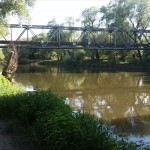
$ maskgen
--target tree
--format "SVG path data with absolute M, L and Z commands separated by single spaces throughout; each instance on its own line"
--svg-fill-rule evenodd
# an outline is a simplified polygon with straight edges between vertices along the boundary
M 17 16 L 20 20 L 24 20 L 29 21 L 30 19 L 28 11 L 30 7 L 32 7 L 34 3 L 37 0 L 1 0 L 0 3 L 0 25 L 7 24 L 7 20 L 9 16 Z M 18 65 L 18 52 L 14 44 L 10 44 L 10 46 L 11 52 L 6 64 L 6 65 L 3 70 L 2 75 L 6 77 L 8 80 L 12 81 L 13 77 Z M 6 28 L 4 28 L 0 30 L 1 35 L 4 31 L 5 33 Z
M 134 30 L 142 29 L 146 29 L 150 24 L 150 0 L 114 0 L 116 1 L 111 0 L 109 4 L 100 8 L 100 12 L 102 13 L 102 18 L 101 20 L 105 22 L 106 27 L 112 28 L 127 29 L 136 29 Z M 138 49 L 138 54 L 140 59 L 142 59 L 142 55 L 140 51 Z M 138 36 L 137 34 L 136 36 Z
M 30 59 L 48 59 L 49 55 L 49 54 L 51 51 L 46 49 L 46 50 L 43 51 L 42 49 L 36 49 L 31 52 L 33 53 L 30 53 Z M 46 46 L 48 43 L 48 38 L 47 33 L 42 32 L 38 34 L 36 34 L 33 38 L 32 36 L 32 41 L 41 42 L 39 43 L 43 46 Z
M 150 10 L 149 12 L 150 6 L 150 0 L 114 0 L 116 1 L 111 0 L 109 4 L 106 6 L 102 6 L 100 9 L 101 14 L 102 12 L 102 21 L 106 21 L 105 22 L 106 27 L 113 27 L 127 29 L 130 27 L 131 28 L 137 28 L 135 29 L 143 28 L 147 28 L 150 24 Z
M 47 39 L 54 42 L 58 41 L 58 35 L 56 30 L 58 29 L 52 29 L 48 31 L 50 32 L 47 33 Z M 62 58 L 62 54 L 63 56 L 62 51 L 59 51 L 54 49 L 50 51 L 50 54 L 57 57 L 58 60 L 61 60 Z M 51 26 L 59 26 L 59 25 L 54 17 L 53 19 L 48 22 L 48 25 Z
M 95 7 L 91 7 L 86 9 L 82 12 L 82 23 L 84 27 L 99 27 L 100 25 L 99 20 L 100 20 L 99 16 L 100 18 L 99 13 L 99 8 Z
M 0 3 L 0 20 L 1 24 L 6 23 L 7 23 L 7 18 L 12 15 L 13 16 L 17 16 L 21 19 L 25 19 L 28 20 L 29 18 L 29 16 L 28 11 L 30 6 L 31 8 L 36 0 L 1 0 Z
M 89 27 L 94 28 L 94 27 L 96 28 L 100 26 L 100 13 L 99 8 L 95 7 L 91 7 L 86 9 L 82 12 L 82 23 L 84 27 Z M 95 59 L 99 60 L 101 51 L 97 50 L 93 50 L 95 51 L 86 52 L 90 55 L 91 59 Z M 88 38 L 88 42 L 92 43 L 92 42 L 96 40 L 96 38 L 100 35 L 97 35 L 97 34 L 93 32 L 93 34 L 90 34 L 85 37 Z M 85 40 L 87 39 L 82 39 Z M 90 38 L 90 42 L 89 40 Z
M 106 6 L 102 6 L 100 9 L 101 14 L 102 12 L 102 17 L 101 19 L 104 23 L 105 21 L 105 26 L 109 28 L 114 28 L 112 27 L 118 28 L 122 28 L 120 29 L 128 28 L 129 26 L 129 22 L 128 24 L 127 18 L 129 14 L 129 10 L 127 2 L 126 1 L 128 0 L 119 0 L 113 1 L 113 0 Z
M 70 27 L 74 27 L 75 23 L 75 19 L 72 17 L 67 17 L 65 20 L 65 25 Z
M 137 29 L 141 28 L 146 29 L 150 24 L 150 0 L 128 0 L 129 2 L 129 6 L 128 6 L 130 11 L 128 12 L 130 12 L 128 18 L 130 25 L 131 23 L 132 28 L 136 28 Z

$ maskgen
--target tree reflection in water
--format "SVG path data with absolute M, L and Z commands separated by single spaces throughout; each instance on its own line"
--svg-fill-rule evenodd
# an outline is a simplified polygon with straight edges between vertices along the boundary
M 20 70 L 16 75 L 16 80 L 26 86 L 30 86 L 37 87 L 43 89 L 50 89 L 57 94 L 66 98 L 66 103 L 72 107 L 74 111 L 85 111 L 95 115 L 99 118 L 103 119 L 109 124 L 116 127 L 115 130 L 118 132 L 123 133 L 127 135 L 131 135 L 131 134 L 139 136 L 150 135 L 150 74 L 142 72 L 106 72 L 99 70 L 94 71 L 88 70 L 79 69 L 78 71 L 72 70 L 67 70 L 60 68 L 42 68 L 41 71 L 36 71 L 34 67 L 34 73 L 31 72 L 31 68 L 27 68 L 22 71 Z

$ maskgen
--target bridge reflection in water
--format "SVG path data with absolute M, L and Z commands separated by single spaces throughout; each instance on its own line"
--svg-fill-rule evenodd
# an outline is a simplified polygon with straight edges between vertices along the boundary
M 10 43 L 14 43 L 17 47 L 21 48 L 38 49 L 76 49 L 97 50 L 150 50 L 150 30 L 140 29 L 123 30 L 115 28 L 104 28 L 82 27 L 76 27 L 56 26 L 34 25 L 25 25 L 11 24 L 7 26 L 9 31 L 10 31 L 10 38 L 6 38 L 5 34 L 4 36 L 3 34 L 3 39 L 0 40 L 0 47 L 8 47 Z M 43 35 L 43 30 L 45 34 L 47 34 L 48 38 L 44 39 L 46 38 L 40 39 L 36 38 L 36 33 L 42 33 Z M 15 40 L 14 38 L 13 40 L 14 34 L 16 37 L 16 35 L 19 30 L 19 33 Z

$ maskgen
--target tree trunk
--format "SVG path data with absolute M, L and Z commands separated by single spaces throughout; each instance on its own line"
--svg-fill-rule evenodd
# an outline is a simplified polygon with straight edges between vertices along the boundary
M 97 55 L 95 55 L 97 60 L 99 60 L 99 56 L 100 58 L 99 53 L 97 49 L 96 54 Z
M 10 54 L 6 64 L 3 70 L 2 75 L 10 81 L 13 82 L 13 78 L 18 66 L 18 52 L 15 45 L 14 44 L 10 44 L 11 53 Z
M 138 55 L 140 59 L 141 61 L 142 59 L 142 55 L 139 49 L 138 51 Z

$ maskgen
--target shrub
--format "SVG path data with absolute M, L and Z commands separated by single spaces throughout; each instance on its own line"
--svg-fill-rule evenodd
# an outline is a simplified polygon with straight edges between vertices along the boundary
M 0 117 L 2 118 L 13 119 L 19 121 L 20 123 L 25 129 L 29 134 L 28 136 L 30 137 L 33 143 L 35 149 L 39 150 L 43 149 L 44 150 L 61 150 L 65 149 L 70 150 L 127 150 L 136 150 L 137 146 L 136 144 L 123 139 L 119 140 L 117 136 L 115 137 L 110 133 L 110 129 L 104 124 L 102 120 L 97 119 L 96 117 L 86 113 L 73 113 L 69 105 L 66 105 L 64 99 L 55 95 L 50 91 L 38 91 L 25 93 L 21 92 L 17 93 L 18 89 L 8 81 L 4 77 L 0 76 L 1 86 L 5 92 L 7 88 L 11 91 L 9 94 L 4 92 L 0 96 Z
M 21 92 L 23 92 L 23 86 L 20 84 L 13 84 L 4 77 L 5 76 L 0 75 L 0 97 L 5 95 L 6 97 L 6 95 L 17 94 Z
M 5 57 L 3 53 L 2 49 L 0 49 L 0 61 L 4 61 Z
M 86 113 L 73 113 L 70 107 L 66 105 L 63 99 L 57 96 L 50 91 L 35 91 L 37 92 L 22 93 L 15 95 L 6 96 L 2 96 L 0 100 L 0 115 L 1 117 L 17 119 L 29 132 L 29 137 L 32 139 L 35 149 L 54 150 L 60 150 L 64 149 L 71 150 L 77 150 L 75 149 L 82 150 L 112 150 L 127 149 L 125 150 L 132 149 L 130 150 L 136 149 L 136 144 L 128 142 L 124 140 L 121 140 L 117 142 L 115 138 L 111 135 L 109 129 L 102 121 L 91 115 Z

